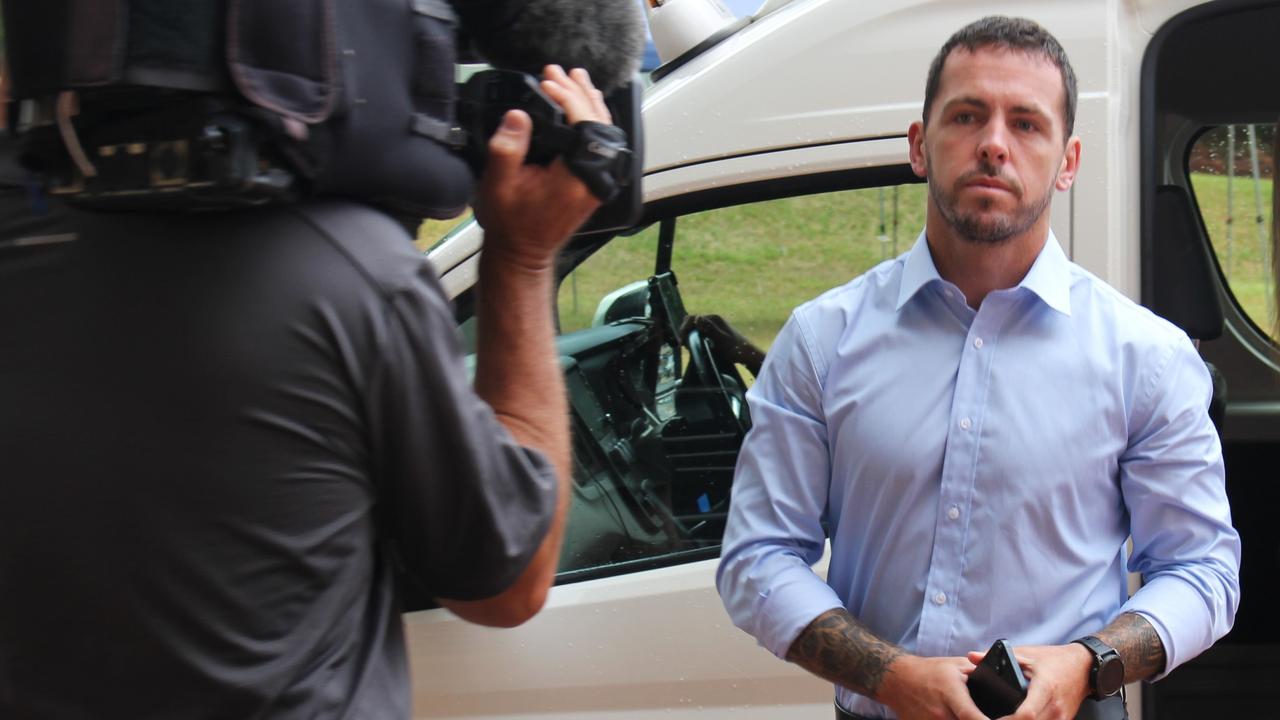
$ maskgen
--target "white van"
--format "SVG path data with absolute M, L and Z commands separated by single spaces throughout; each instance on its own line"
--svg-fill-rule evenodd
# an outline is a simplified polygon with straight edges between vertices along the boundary
M 1221 373 L 1228 488 L 1244 546 L 1243 600 L 1233 634 L 1162 682 L 1130 693 L 1133 718 L 1275 717 L 1280 704 L 1279 524 L 1267 517 L 1280 503 L 1280 333 L 1277 329 L 1272 215 L 1280 86 L 1280 4 L 1178 0 L 1027 0 L 1018 3 L 945 0 L 771 0 L 759 13 L 660 69 L 643 102 L 646 137 L 643 220 L 630 232 L 578 236 L 564 254 L 557 302 L 562 360 L 572 401 L 576 470 L 573 502 L 559 580 L 544 611 L 524 626 L 502 631 L 468 625 L 438 608 L 408 613 L 416 713 L 421 718 L 832 718 L 831 686 L 773 657 L 730 623 L 712 586 L 736 454 L 751 417 L 742 392 L 752 378 L 739 367 L 717 367 L 704 341 L 676 351 L 669 337 L 681 312 L 720 315 L 765 348 L 794 306 L 909 248 L 923 224 L 924 189 L 907 167 L 906 127 L 920 115 L 928 63 L 949 34 L 983 14 L 1027 15 L 1061 39 L 1080 78 L 1077 131 L 1083 142 L 1083 166 L 1071 192 L 1058 194 L 1052 209 L 1053 230 L 1073 260 L 1185 328 Z M 481 233 L 472 223 L 446 237 L 430 253 L 458 307 L 459 328 L 468 336 Z

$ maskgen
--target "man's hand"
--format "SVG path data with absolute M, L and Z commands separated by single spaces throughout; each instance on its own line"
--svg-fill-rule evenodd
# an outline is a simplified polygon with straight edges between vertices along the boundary
M 1048 646 L 1026 646 L 1014 648 L 1014 653 L 1028 680 L 1027 697 L 1011 717 L 1015 720 L 1068 720 L 1075 717 L 1081 704 L 1089 694 L 1089 675 L 1093 656 L 1081 645 L 1073 643 L 1068 645 Z M 985 652 L 970 652 L 967 659 L 974 664 L 981 662 Z
M 970 699 L 965 682 L 974 665 L 965 658 L 924 658 L 906 654 L 900 647 L 879 638 L 845 609 L 837 608 L 821 614 L 803 630 L 789 648 L 786 659 L 823 678 L 889 706 L 904 720 L 924 719 L 933 720 L 987 720 Z
M 680 334 L 686 341 L 690 331 L 696 329 L 705 338 L 712 342 L 713 351 L 719 360 L 731 364 L 741 364 L 754 376 L 758 376 L 764 359 L 765 353 L 718 315 L 687 315 L 680 329 Z
M 926 719 L 987 720 L 969 696 L 966 681 L 975 666 L 969 659 L 956 657 L 922 657 L 904 654 L 890 665 L 876 700 L 892 708 L 902 720 Z
M 485 255 L 498 254 L 526 269 L 545 270 L 550 268 L 559 249 L 570 236 L 599 206 L 599 201 L 559 158 L 546 166 L 524 164 L 531 137 L 532 121 L 525 112 L 512 110 L 505 115 L 502 123 L 489 142 L 489 157 L 480 183 L 476 206 L 476 218 L 485 230 Z M 612 122 L 601 92 L 593 86 L 585 69 L 575 69 L 567 74 L 559 66 L 546 67 L 541 88 L 562 107 L 570 125 L 581 121 Z

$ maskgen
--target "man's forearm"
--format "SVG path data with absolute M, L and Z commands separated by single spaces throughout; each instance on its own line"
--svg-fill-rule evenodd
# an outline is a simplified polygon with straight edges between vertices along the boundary
M 554 284 L 553 267 L 533 267 L 516 262 L 496 252 L 487 251 L 482 255 L 477 299 L 478 325 L 475 389 L 493 409 L 498 418 L 520 444 L 543 452 L 555 468 L 559 479 L 557 513 L 552 532 L 558 538 L 569 498 L 568 480 L 571 475 L 567 398 L 555 343 L 552 295 Z
M 1124 665 L 1126 683 L 1149 679 L 1162 672 L 1166 664 L 1166 653 L 1162 642 L 1153 626 L 1145 618 L 1135 613 L 1122 613 L 1111 623 L 1094 635 L 1119 653 Z
M 488 624 L 519 624 L 541 608 L 554 578 L 570 499 L 571 466 L 567 399 L 555 341 L 553 314 L 554 272 L 559 249 L 601 202 L 559 159 L 547 166 L 525 163 L 534 125 L 526 112 L 511 109 L 489 140 L 489 156 L 477 191 L 476 216 L 485 233 L 478 288 L 478 329 L 475 389 L 519 444 L 542 451 L 556 470 L 558 491 L 555 510 L 547 535 L 512 588 L 487 601 L 445 604 L 463 617 Z M 584 70 L 575 69 L 566 74 L 562 68 L 549 64 L 539 87 L 564 110 L 568 122 L 611 122 L 607 107 Z
M 553 268 L 530 267 L 510 260 L 487 249 L 482 255 L 477 300 L 478 330 L 475 386 L 477 394 L 486 400 L 506 427 L 521 444 L 543 451 L 562 475 L 567 475 L 569 470 L 568 413 L 562 374 L 555 344 L 552 295 L 554 282 Z
M 837 608 L 826 612 L 819 616 L 803 630 L 789 648 L 786 659 L 823 678 L 865 696 L 875 698 L 879 694 L 882 683 L 891 663 L 905 653 L 901 648 L 879 638 L 845 609 Z
M 543 452 L 554 466 L 557 477 L 557 504 L 549 530 L 530 562 L 512 586 L 495 597 L 478 601 L 438 600 L 441 604 L 468 621 L 495 626 L 512 626 L 526 621 L 541 608 L 554 579 L 569 502 L 570 470 L 567 410 L 563 378 L 557 359 L 551 315 L 552 270 L 515 263 L 497 253 L 487 253 L 482 257 L 479 286 L 476 391 L 493 409 L 497 418 L 520 444 Z

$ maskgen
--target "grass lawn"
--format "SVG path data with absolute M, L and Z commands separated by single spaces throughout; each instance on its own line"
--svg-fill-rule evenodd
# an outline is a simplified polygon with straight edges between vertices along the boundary
M 1231 211 L 1227 208 L 1227 176 L 1204 173 L 1192 173 L 1192 187 L 1220 267 L 1226 276 L 1230 290 L 1247 315 L 1260 327 L 1270 330 L 1272 337 L 1277 339 L 1274 281 L 1271 275 L 1272 243 L 1270 236 L 1272 225 L 1272 180 L 1263 178 L 1258 189 L 1262 200 L 1261 214 L 1263 219 L 1260 234 L 1252 177 L 1236 177 L 1233 181 Z M 1232 235 L 1228 241 L 1228 227 Z
M 676 273 L 685 305 L 689 313 L 722 315 L 757 345 L 767 348 L 795 306 L 849 280 L 893 254 L 892 240 L 880 241 L 880 192 L 874 188 L 800 197 L 710 211 L 678 219 L 672 266 Z M 633 237 L 616 239 L 573 272 L 560 287 L 559 304 L 562 329 L 566 331 L 589 326 L 599 299 L 612 290 L 653 274 L 657 240 L 656 225 Z M 922 184 L 899 187 L 897 252 L 906 252 L 923 225 L 925 188 Z M 884 190 L 886 236 L 893 233 L 893 188 Z
M 447 235 L 450 231 L 471 219 L 472 213 L 468 210 L 456 218 L 442 220 L 428 219 L 423 221 L 419 229 L 415 244 L 421 252 L 426 252 Z

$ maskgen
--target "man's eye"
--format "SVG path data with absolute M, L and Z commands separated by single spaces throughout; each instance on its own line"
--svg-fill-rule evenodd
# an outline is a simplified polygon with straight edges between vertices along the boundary
M 1037 130 L 1037 126 L 1033 122 L 1025 120 L 1018 120 L 1015 125 L 1018 130 L 1026 132 L 1033 132 Z
M 954 117 L 954 121 L 958 124 L 970 124 L 974 119 L 974 115 L 971 113 L 964 112 L 966 113 L 957 113 Z

